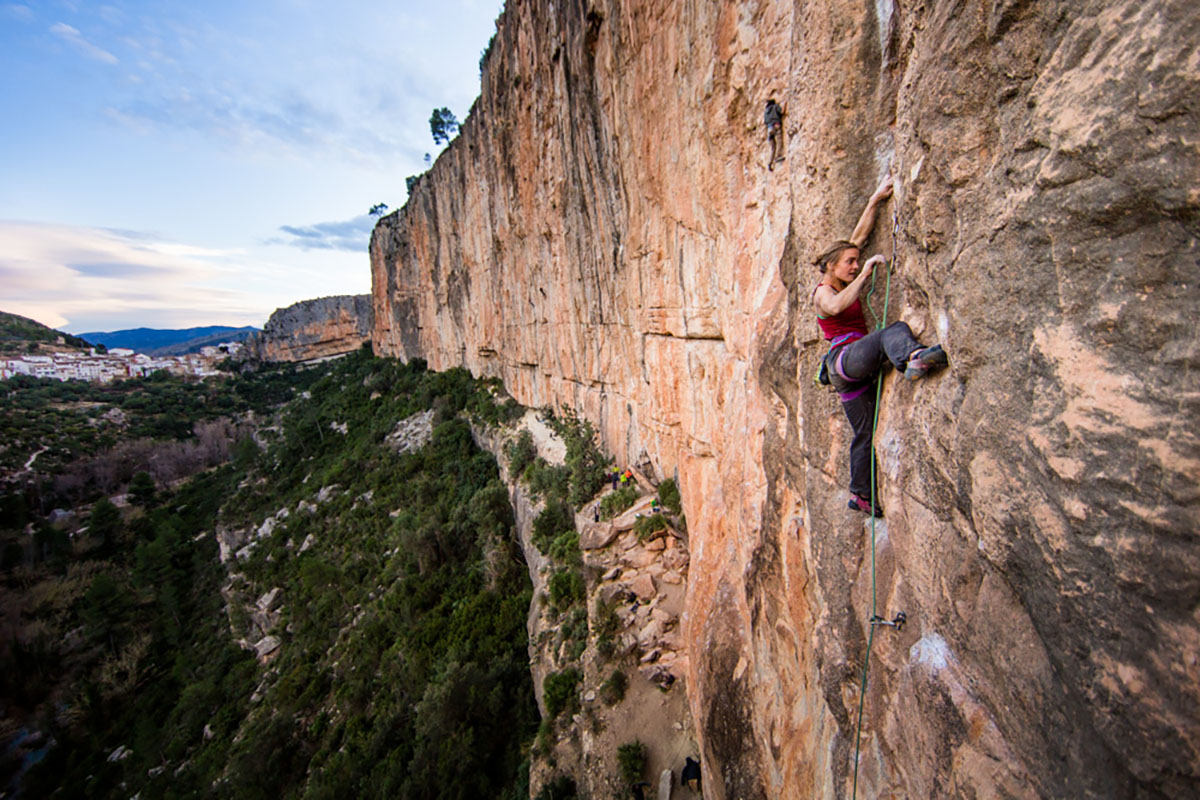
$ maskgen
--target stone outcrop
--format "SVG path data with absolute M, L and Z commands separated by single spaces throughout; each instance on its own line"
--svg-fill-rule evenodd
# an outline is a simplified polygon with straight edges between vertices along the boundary
M 703 758 L 707 798 L 846 797 L 852 791 L 857 740 L 859 797 L 1188 797 L 1200 791 L 1200 600 L 1197 282 L 1200 220 L 1200 14 L 1191 0 L 844 2 L 677 3 L 666 0 L 510 0 L 485 64 L 482 94 L 458 137 L 414 189 L 406 208 L 381 220 L 371 240 L 375 351 L 498 377 L 523 405 L 571 406 L 596 424 L 609 452 L 678 479 L 688 523 L 691 566 L 681 624 L 688 694 Z M 894 256 L 888 319 L 905 319 L 923 340 L 945 343 L 952 367 L 921 385 L 885 378 L 876 446 L 887 525 L 876 529 L 875 556 L 861 518 L 845 510 L 848 430 L 836 399 L 810 380 L 821 352 L 808 297 L 817 279 L 811 256 L 851 230 L 867 196 L 888 170 L 898 179 L 868 251 Z M 768 96 L 783 103 L 786 161 L 769 172 L 761 112 Z M 874 635 L 860 737 L 856 717 L 872 609 L 889 619 L 903 609 L 909 624 Z M 882 314 L 883 278 L 870 304 Z
M 523 430 L 530 430 L 539 456 L 556 466 L 564 463 L 565 443 L 531 410 L 509 428 L 472 426 L 476 444 L 495 454 L 513 506 L 516 532 L 531 579 L 533 595 L 528 623 L 530 665 L 540 709 L 546 715 L 544 688 L 547 676 L 570 668 L 580 671 L 579 708 L 568 723 L 550 727 L 559 734 L 532 752 L 530 775 L 532 794 L 559 774 L 570 775 L 585 797 L 625 797 L 628 788 L 621 783 L 617 753 L 620 746 L 638 740 L 645 746 L 647 776 L 673 767 L 682 754 L 695 755 L 695 736 L 683 689 L 687 664 L 681 629 L 689 555 L 683 536 L 669 526 L 643 538 L 632 529 L 638 518 L 649 513 L 654 490 L 648 485 L 641 487 L 646 493 L 631 508 L 611 520 L 597 520 L 599 499 L 574 516 L 581 549 L 580 567 L 585 583 L 585 601 L 564 614 L 550 602 L 550 581 L 557 564 L 540 551 L 533 540 L 534 521 L 543 506 L 508 468 L 504 447 Z M 585 615 L 587 634 L 582 643 L 570 634 L 577 613 Z M 621 672 L 621 689 L 613 691 L 613 674 Z
M 247 339 L 241 353 L 241 358 L 270 362 L 298 362 L 340 355 L 354 351 L 370 340 L 373 320 L 373 308 L 370 295 L 344 295 L 325 297 L 303 301 L 275 311 L 260 332 Z

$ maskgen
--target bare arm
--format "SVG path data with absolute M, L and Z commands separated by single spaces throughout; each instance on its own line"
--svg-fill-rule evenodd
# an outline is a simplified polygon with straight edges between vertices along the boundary
M 875 223 L 878 207 L 880 203 L 890 197 L 893 191 L 893 180 L 889 174 L 884 180 L 870 198 L 850 238 L 860 249 L 869 237 Z
M 854 303 L 858 298 L 863 285 L 871 274 L 875 265 L 884 262 L 884 257 L 876 254 L 865 263 L 857 276 L 840 291 L 836 291 L 833 287 L 827 284 L 819 285 L 814 296 L 814 304 L 819 314 L 827 317 L 837 315 Z

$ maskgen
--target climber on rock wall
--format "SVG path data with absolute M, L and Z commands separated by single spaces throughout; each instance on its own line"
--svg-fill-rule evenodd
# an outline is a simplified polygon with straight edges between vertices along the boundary
M 782 154 L 782 109 L 774 99 L 767 99 L 764 114 L 764 124 L 766 128 L 769 143 L 771 147 L 769 162 L 769 170 L 773 171 L 775 163 L 784 160 Z
M 877 499 L 872 509 L 871 471 L 873 455 L 872 430 L 876 403 L 875 385 L 877 376 L 889 361 L 910 380 L 918 379 L 947 364 L 947 358 L 940 345 L 925 347 L 915 339 L 907 323 L 898 321 L 880 330 L 869 332 L 859 295 L 873 268 L 887 260 L 881 255 L 873 256 L 860 266 L 860 251 L 874 225 L 879 205 L 892 195 L 893 181 L 889 175 L 872 195 L 849 239 L 835 242 L 813 261 L 823 276 L 811 295 L 819 328 L 831 346 L 824 359 L 830 382 L 838 393 L 854 434 L 850 452 L 851 471 L 849 508 L 880 517 L 882 512 Z

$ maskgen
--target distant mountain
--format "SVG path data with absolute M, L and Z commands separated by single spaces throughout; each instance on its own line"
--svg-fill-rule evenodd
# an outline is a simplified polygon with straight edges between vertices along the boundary
M 203 347 L 217 345 L 224 343 L 243 341 L 258 332 L 258 328 L 247 327 L 199 337 L 175 344 L 142 351 L 151 356 L 158 356 L 181 355 L 199 352 Z
M 107 347 L 127 348 L 139 352 L 158 355 L 175 354 L 162 352 L 164 348 L 168 348 L 201 339 L 210 339 L 214 337 L 220 341 L 231 341 L 257 331 L 259 329 L 249 326 L 238 328 L 226 326 L 208 326 L 183 329 L 159 329 L 141 328 L 108 332 L 92 332 L 80 334 L 82 338 L 94 343 L 103 344 Z M 204 344 L 217 343 L 207 340 Z M 234 334 L 244 334 L 235 338 Z M 202 345 L 196 345 L 197 350 Z
M 48 327 L 34 320 L 15 314 L 0 312 L 0 352 L 28 351 L 25 345 L 32 344 L 53 349 L 65 347 L 86 349 L 91 346 L 85 338 L 65 333 Z

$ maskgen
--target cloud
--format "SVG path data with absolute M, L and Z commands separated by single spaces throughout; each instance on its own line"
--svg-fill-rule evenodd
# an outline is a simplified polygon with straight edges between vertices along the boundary
M 277 302 L 243 283 L 229 284 L 230 274 L 245 274 L 261 268 L 244 260 L 241 251 L 204 248 L 164 240 L 152 234 L 73 226 L 0 220 L 0 282 L 5 288 L 0 310 L 21 314 L 58 328 L 67 325 L 76 330 L 107 330 L 141 326 L 184 327 L 190 324 L 261 324 Z
M 110 262 L 108 263 L 93 263 L 81 264 L 69 263 L 64 266 L 81 275 L 89 277 L 115 278 L 124 277 L 147 276 L 156 274 L 154 268 L 143 265 Z
M 32 10 L 27 6 L 19 4 L 9 4 L 4 6 L 4 10 L 6 14 L 16 19 L 27 22 L 33 21 L 34 17 Z
M 78 30 L 71 26 L 60 22 L 51 26 L 49 31 L 71 44 L 88 57 L 108 64 L 114 64 L 118 63 L 117 57 L 105 50 L 87 41 Z
M 369 215 L 362 215 L 349 220 L 338 222 L 326 222 L 303 226 L 281 226 L 280 230 L 292 238 L 268 240 L 267 244 L 282 244 L 307 250 L 321 249 L 366 252 L 375 222 L 375 218 Z

